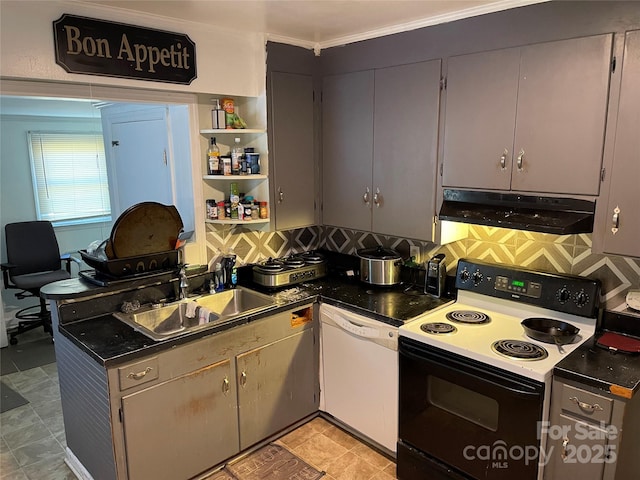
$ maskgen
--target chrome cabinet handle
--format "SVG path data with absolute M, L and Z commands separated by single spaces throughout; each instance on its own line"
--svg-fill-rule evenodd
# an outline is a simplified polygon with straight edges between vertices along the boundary
M 596 411 L 602 411 L 603 409 L 600 405 L 596 403 L 594 404 L 590 404 L 581 401 L 576 397 L 575 396 L 568 399 L 577 405 L 583 410 L 591 412 Z
M 229 392 L 230 388 L 230 383 L 227 377 L 226 376 L 223 380 L 222 385 L 222 391 L 225 395 Z
M 505 148 L 503 153 L 500 157 L 500 166 L 502 170 L 505 170 L 506 168 L 506 162 L 508 154 L 508 150 Z
M 618 232 L 619 228 L 619 215 L 621 211 L 619 207 L 620 206 L 616 206 L 613 211 L 614 213 L 612 219 L 612 226 L 611 230 L 614 235 Z
M 281 188 L 280 186 L 278 189 L 278 203 L 282 203 L 284 200 L 284 193 Z
M 240 383 L 243 388 L 246 385 L 247 381 L 247 375 L 245 371 L 243 371 L 240 376 Z
M 369 187 L 366 187 L 366 190 L 363 196 L 363 200 L 365 204 L 369 204 L 370 200 L 370 191 Z
M 376 192 L 374 195 L 373 200 L 376 207 L 380 207 L 381 200 L 382 200 L 379 188 L 377 186 L 376 191 Z
M 136 373 L 132 372 L 127 375 L 127 378 L 138 380 L 143 378 L 149 373 L 153 370 L 152 367 L 148 367 L 144 370 Z
M 564 437 L 563 440 L 562 445 L 561 458 L 564 460 L 566 460 L 568 454 L 567 453 L 567 447 L 569 443 L 569 439 L 566 437 Z
M 516 161 L 517 167 L 517 168 L 519 171 L 523 171 L 523 164 L 525 152 L 524 149 L 521 149 L 517 157 L 517 163 Z

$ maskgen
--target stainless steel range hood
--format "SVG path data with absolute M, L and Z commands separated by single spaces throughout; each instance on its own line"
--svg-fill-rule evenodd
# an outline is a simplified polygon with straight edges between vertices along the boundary
M 595 201 L 581 199 L 523 195 L 519 194 L 449 189 L 445 189 L 443 202 L 438 219 L 457 222 L 499 227 L 562 235 L 563 234 L 589 233 L 593 231 L 593 225 L 595 209 Z

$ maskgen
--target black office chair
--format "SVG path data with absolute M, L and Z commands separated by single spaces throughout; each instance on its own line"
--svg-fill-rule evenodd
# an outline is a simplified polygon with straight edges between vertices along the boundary
M 7 252 L 7 262 L 1 265 L 5 289 L 15 289 L 22 290 L 15 295 L 19 299 L 30 297 L 39 297 L 39 305 L 32 305 L 21 310 L 15 315 L 18 320 L 17 329 L 10 332 L 10 344 L 14 345 L 18 343 L 16 336 L 40 326 L 47 332 L 53 335 L 50 313 L 47 309 L 46 303 L 39 295 L 41 287 L 53 282 L 71 277 L 71 269 L 70 265 L 73 258 L 69 255 L 60 256 L 59 247 L 52 224 L 47 221 L 31 221 L 8 224 L 5 227 L 5 237 Z M 39 312 L 29 312 L 39 306 Z M 66 269 L 61 268 L 63 260 L 66 264 Z

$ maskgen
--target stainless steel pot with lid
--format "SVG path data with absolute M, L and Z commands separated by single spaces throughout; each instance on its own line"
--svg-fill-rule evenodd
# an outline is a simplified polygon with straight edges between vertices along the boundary
M 379 246 L 371 248 L 361 249 L 356 252 L 360 260 L 360 277 L 361 281 L 374 285 L 385 286 L 395 285 L 400 283 L 400 278 L 401 266 L 403 262 L 399 253 L 395 250 Z

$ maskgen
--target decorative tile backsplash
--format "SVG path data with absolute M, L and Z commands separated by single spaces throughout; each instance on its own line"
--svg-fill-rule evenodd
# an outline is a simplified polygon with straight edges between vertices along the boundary
M 254 263 L 270 257 L 280 257 L 320 248 L 341 253 L 354 255 L 358 249 L 379 245 L 397 250 L 403 257 L 409 259 L 410 246 L 418 246 L 420 254 L 416 262 L 423 263 L 437 253 L 445 253 L 449 275 L 453 274 L 459 258 L 473 258 L 485 261 L 501 263 L 550 272 L 580 275 L 601 280 L 603 287 L 603 301 L 607 310 L 639 315 L 626 307 L 625 296 L 628 290 L 640 288 L 640 258 L 591 254 L 591 236 L 587 234 L 567 235 L 563 236 L 473 225 L 469 226 L 468 238 L 442 246 L 426 242 L 340 228 L 316 226 L 287 231 L 260 232 L 241 226 L 222 226 L 207 224 L 207 243 L 210 269 L 219 261 L 222 255 L 232 249 L 237 256 L 240 264 Z

